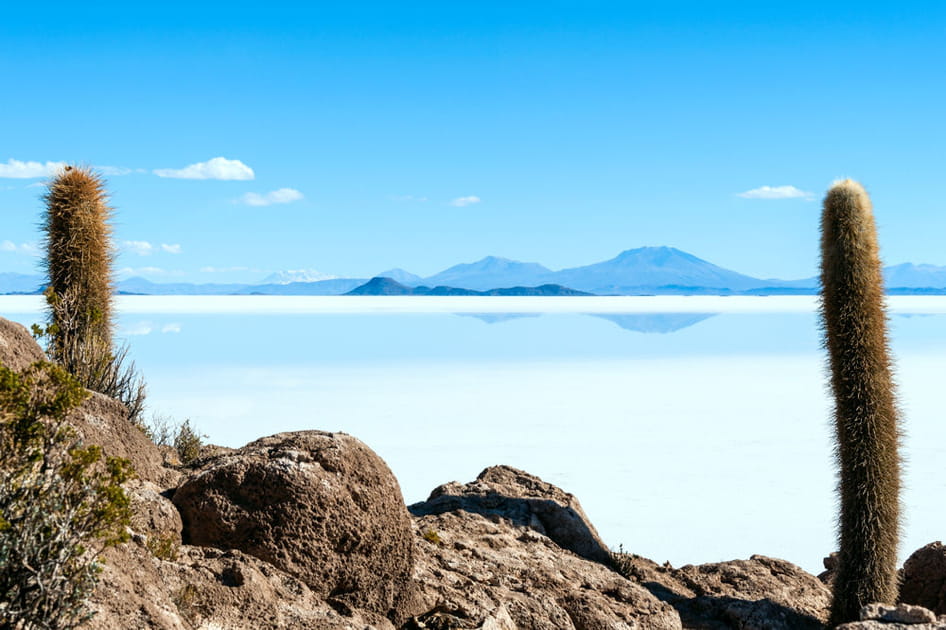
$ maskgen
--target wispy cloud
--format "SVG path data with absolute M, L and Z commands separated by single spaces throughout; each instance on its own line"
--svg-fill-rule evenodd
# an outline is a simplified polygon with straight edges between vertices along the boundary
M 163 334 L 170 334 L 180 333 L 183 327 L 178 323 L 168 323 L 161 326 L 160 328 L 150 321 L 144 320 L 129 325 L 124 327 L 120 330 L 120 334 L 127 336 L 138 336 L 149 335 L 155 332 L 159 332 Z
M 14 159 L 8 159 L 6 163 L 0 163 L 0 178 L 26 179 L 47 177 L 55 175 L 61 169 L 67 165 L 63 162 L 53 162 L 21 161 Z
M 204 180 L 210 179 L 219 180 L 252 180 L 256 177 L 254 171 L 248 166 L 239 160 L 230 160 L 223 157 L 216 157 L 207 161 L 192 164 L 180 169 L 156 169 L 152 172 L 159 177 L 170 178 Z
M 428 197 L 424 196 L 406 195 L 390 195 L 389 198 L 394 201 L 405 202 L 419 202 L 423 203 L 428 201 Z
M 466 196 L 464 197 L 460 197 L 455 199 L 450 202 L 450 205 L 456 207 L 464 207 L 475 204 L 480 203 L 481 199 L 477 196 Z
M 768 200 L 800 198 L 809 200 L 814 198 L 814 194 L 800 189 L 794 186 L 788 185 L 784 186 L 763 186 L 736 194 L 739 197 L 750 199 L 764 199 Z
M 103 165 L 101 166 L 96 166 L 93 168 L 103 175 L 108 176 L 123 176 L 135 173 L 146 173 L 148 170 L 139 168 L 134 169 L 125 167 Z
M 169 333 L 180 333 L 182 329 L 181 324 L 177 323 L 168 323 L 161 327 L 161 332 L 166 334 Z
M 286 204 L 301 200 L 305 197 L 300 191 L 290 188 L 282 188 L 267 193 L 261 194 L 253 192 L 247 193 L 240 198 L 240 203 L 252 206 L 267 206 L 277 204 Z
M 33 243 L 25 243 L 17 244 L 9 240 L 0 241 L 0 252 L 16 253 L 34 256 L 38 256 L 40 252 L 38 246 Z
M 182 253 L 182 248 L 180 244 L 165 244 L 155 245 L 147 241 L 130 240 L 122 242 L 122 248 L 126 251 L 142 256 L 148 256 L 159 251 L 172 254 L 178 254 Z

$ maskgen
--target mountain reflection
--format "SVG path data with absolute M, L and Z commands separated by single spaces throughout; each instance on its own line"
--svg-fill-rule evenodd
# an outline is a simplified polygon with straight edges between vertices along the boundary
M 623 329 L 648 334 L 668 334 L 687 328 L 718 314 L 715 313 L 655 313 L 633 314 L 599 314 L 589 313 L 585 315 L 603 319 L 613 322 Z M 496 324 L 526 318 L 536 318 L 542 315 L 538 313 L 455 313 L 455 315 L 474 318 L 489 324 Z

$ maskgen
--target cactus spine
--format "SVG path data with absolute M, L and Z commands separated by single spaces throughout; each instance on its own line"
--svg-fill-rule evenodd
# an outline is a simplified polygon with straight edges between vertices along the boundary
M 873 602 L 894 603 L 898 592 L 896 565 L 899 523 L 900 459 L 898 453 L 900 434 L 887 339 L 881 267 L 871 202 L 863 187 L 850 179 L 836 183 L 825 196 L 822 215 L 821 266 L 823 328 L 832 374 L 831 383 L 835 401 L 836 455 L 839 468 L 840 517 L 839 522 L 839 565 L 835 579 L 831 625 L 857 620 L 862 606 Z
M 113 294 L 111 232 L 109 221 L 111 212 L 103 182 L 91 169 L 67 166 L 49 184 L 44 198 L 47 208 L 43 229 L 45 234 L 46 256 L 45 264 L 49 282 L 47 297 L 50 308 L 50 341 L 48 350 L 52 358 L 78 377 L 83 386 L 100 391 L 101 381 L 106 378 L 112 359 L 112 298 Z

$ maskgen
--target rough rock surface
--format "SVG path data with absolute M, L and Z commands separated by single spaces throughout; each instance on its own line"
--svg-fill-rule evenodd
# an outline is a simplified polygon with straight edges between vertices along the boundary
M 603 563 L 610 563 L 610 553 L 574 496 L 526 472 L 507 466 L 496 466 L 485 469 L 473 483 L 463 484 L 453 482 L 439 486 L 431 494 L 427 501 L 411 506 L 411 513 L 418 517 L 460 510 L 487 516 L 500 515 L 518 526 L 527 526 L 547 536 L 559 546 L 587 559 Z
M 0 364 L 13 370 L 18 371 L 37 361 L 45 360 L 45 355 L 28 330 L 22 325 L 0 317 Z
M 839 625 L 836 630 L 946 630 L 946 615 L 941 615 L 938 619 L 934 612 L 920 606 L 901 604 L 894 606 L 879 604 L 869 604 L 860 611 L 860 621 Z
M 828 618 L 830 603 L 830 591 L 821 581 L 789 562 L 754 554 L 750 559 L 700 565 L 689 565 L 676 569 L 668 565 L 660 565 L 639 556 L 625 555 L 617 558 L 616 562 L 622 573 L 645 587 L 659 599 L 672 605 L 679 613 L 685 628 L 716 630 L 735 628 L 746 630 L 820 630 Z
M 186 480 L 172 496 L 182 515 L 185 544 L 240 550 L 265 561 L 305 582 L 312 591 L 341 607 L 352 607 L 397 618 L 408 613 L 399 598 L 408 593 L 414 561 L 414 544 L 410 521 L 397 481 L 383 461 L 365 445 L 347 434 L 310 431 L 271 436 L 210 460 L 200 472 Z
M 137 475 L 140 479 L 154 483 L 163 488 L 172 487 L 177 484 L 181 476 L 178 472 L 164 466 L 165 457 L 161 449 L 150 441 L 140 429 L 127 420 L 127 412 L 122 404 L 101 394 L 94 393 L 67 417 L 68 422 L 73 426 L 85 443 L 100 445 L 106 454 L 129 459 Z
M 405 628 L 480 628 L 530 630 L 681 629 L 678 613 L 645 589 L 614 572 L 608 565 L 586 559 L 553 540 L 548 532 L 577 532 L 562 539 L 572 546 L 590 550 L 589 537 L 581 547 L 582 537 L 595 534 L 572 496 L 528 474 L 506 467 L 487 468 L 473 484 L 448 484 L 435 490 L 429 501 L 411 506 L 420 553 L 415 574 L 427 610 Z M 549 527 L 558 520 L 567 525 Z
M 382 616 L 350 610 L 336 610 L 299 580 L 254 557 L 239 552 L 186 546 L 179 548 L 174 559 L 157 559 L 145 547 L 132 543 L 106 551 L 104 570 L 91 605 L 96 614 L 84 628 L 91 630 L 133 629 L 138 630 L 281 630 L 310 628 L 323 630 L 394 630 L 394 626 Z
M 937 541 L 927 545 L 913 553 L 904 564 L 900 592 L 900 602 L 918 605 L 928 608 L 938 614 L 946 614 L 946 549 L 941 542 Z

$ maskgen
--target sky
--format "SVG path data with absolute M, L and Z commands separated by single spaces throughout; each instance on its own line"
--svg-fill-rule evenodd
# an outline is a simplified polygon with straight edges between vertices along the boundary
M 42 13 L 21 2 L 4 5 L 0 38 L 0 271 L 38 273 L 43 184 L 63 162 L 91 166 L 103 173 L 112 198 L 119 272 L 162 282 L 252 282 L 280 270 L 309 269 L 336 276 L 367 277 L 397 266 L 423 276 L 492 254 L 558 269 L 599 262 L 635 246 L 672 245 L 724 267 L 758 277 L 803 278 L 817 273 L 819 200 L 835 178 L 854 177 L 872 193 L 884 261 L 946 265 L 946 204 L 938 190 L 946 163 L 946 4 L 939 2 L 526 2 L 274 2 L 44 3 Z

